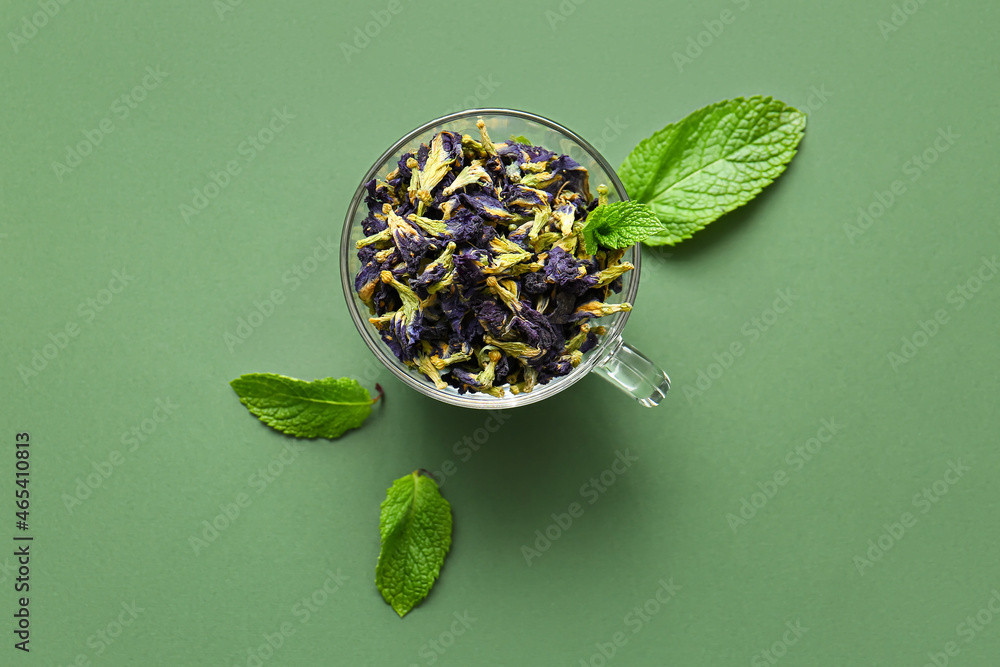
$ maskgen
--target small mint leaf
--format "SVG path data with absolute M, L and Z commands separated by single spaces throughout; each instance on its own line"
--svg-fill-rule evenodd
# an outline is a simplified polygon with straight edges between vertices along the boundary
M 510 138 L 511 141 L 514 142 L 529 146 L 532 146 L 532 143 L 526 138 L 522 135 L 511 135 Z
M 640 142 L 622 164 L 619 174 L 631 199 L 650 204 L 666 229 L 644 240 L 648 245 L 673 245 L 687 238 L 724 214 L 748 202 L 781 174 L 795 154 L 806 125 L 806 115 L 792 107 L 770 97 L 755 96 L 719 102 L 696 111 L 677 123 L 671 124 Z
M 375 575 L 376 586 L 386 601 L 402 617 L 427 596 L 439 573 L 451 545 L 452 517 L 450 504 L 441 495 L 436 481 L 423 471 L 419 470 L 394 481 L 381 505 L 380 520 L 381 545 Z
M 376 398 L 372 399 L 367 389 L 351 378 L 326 378 L 309 382 L 271 373 L 244 374 L 229 383 L 248 410 L 268 426 L 287 434 L 304 438 L 337 438 L 350 429 L 358 428 L 370 414 L 372 405 L 381 395 L 381 388 Z
M 641 241 L 651 235 L 663 231 L 663 226 L 648 204 L 632 201 L 601 204 L 588 214 L 583 231 L 586 252 L 592 255 L 596 253 L 599 246 L 609 249 L 625 248 Z

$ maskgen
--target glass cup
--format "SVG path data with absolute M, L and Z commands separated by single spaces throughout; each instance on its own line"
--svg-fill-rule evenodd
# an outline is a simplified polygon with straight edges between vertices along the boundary
M 459 394 L 456 388 L 439 389 L 420 372 L 403 364 L 380 338 L 377 330 L 368 320 L 368 309 L 354 290 L 354 277 L 362 267 L 354 244 L 365 236 L 361 225 L 368 212 L 363 203 L 365 192 L 364 184 L 373 178 L 385 179 L 403 153 L 416 150 L 421 143 L 429 143 L 438 132 L 445 130 L 478 137 L 477 120 L 481 118 L 494 141 L 502 142 L 512 135 L 523 135 L 534 144 L 571 157 L 588 170 L 592 190 L 599 184 L 609 185 L 609 201 L 629 200 L 626 191 L 613 169 L 599 152 L 581 137 L 551 120 L 531 113 L 507 109 L 486 108 L 461 111 L 433 120 L 413 130 L 386 150 L 364 176 L 349 206 L 341 239 L 341 277 L 348 309 L 360 334 L 371 350 L 387 368 L 403 382 L 419 392 L 443 402 L 467 408 L 504 409 L 531 404 L 565 390 L 591 372 L 607 380 L 645 406 L 652 407 L 660 403 L 671 385 L 666 373 L 641 353 L 624 341 L 621 334 L 629 315 L 628 311 L 592 320 L 595 325 L 604 325 L 608 331 L 568 375 L 554 378 L 544 385 L 537 385 L 531 392 L 514 395 L 507 392 L 502 398 L 480 393 Z M 609 295 L 609 303 L 635 303 L 640 273 L 640 251 L 637 243 L 626 251 L 622 261 L 632 262 L 635 269 L 624 274 L 621 293 Z

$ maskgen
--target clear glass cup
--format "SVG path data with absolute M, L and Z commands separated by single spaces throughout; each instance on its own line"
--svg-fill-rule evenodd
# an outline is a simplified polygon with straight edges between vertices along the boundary
M 593 371 L 645 406 L 655 407 L 664 397 L 670 385 L 668 375 L 640 352 L 626 343 L 621 336 L 629 311 L 591 320 L 596 325 L 604 325 L 608 330 L 596 346 L 585 354 L 581 363 L 566 376 L 554 378 L 544 385 L 537 385 L 531 392 L 514 395 L 507 392 L 502 398 L 480 393 L 459 394 L 456 388 L 439 389 L 422 374 L 400 362 L 380 338 L 376 329 L 368 320 L 368 309 L 354 291 L 354 278 L 362 266 L 354 243 L 365 237 L 361 224 L 368 212 L 363 203 L 365 193 L 364 184 L 373 178 L 385 179 L 403 153 L 416 150 L 421 143 L 429 143 L 438 132 L 446 130 L 478 137 L 477 120 L 481 118 L 494 141 L 503 142 L 513 135 L 523 135 L 534 144 L 571 157 L 588 170 L 592 192 L 599 183 L 609 185 L 609 201 L 628 200 L 627 192 L 612 168 L 596 149 L 578 135 L 556 123 L 538 115 L 510 109 L 483 108 L 453 113 L 420 126 L 395 143 L 380 156 L 361 181 L 348 209 L 341 241 L 341 277 L 349 312 L 359 332 L 371 350 L 387 368 L 403 382 L 419 392 L 443 402 L 467 408 L 504 409 L 531 404 L 563 391 Z M 628 302 L 634 305 L 640 278 L 640 253 L 638 244 L 627 250 L 623 258 L 636 267 L 623 275 L 623 289 L 609 298 L 610 303 Z

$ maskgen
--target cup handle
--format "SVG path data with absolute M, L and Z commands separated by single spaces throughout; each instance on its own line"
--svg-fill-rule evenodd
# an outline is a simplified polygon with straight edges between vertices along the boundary
M 639 351 L 628 344 L 619 336 L 609 347 L 605 355 L 594 368 L 593 371 L 646 407 L 655 407 L 662 401 L 670 387 L 670 380 L 666 373 Z

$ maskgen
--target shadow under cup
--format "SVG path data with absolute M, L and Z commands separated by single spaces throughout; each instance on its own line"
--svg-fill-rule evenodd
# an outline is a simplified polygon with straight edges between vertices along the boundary
M 349 312 L 359 332 L 371 350 L 392 373 L 412 388 L 435 399 L 461 407 L 487 409 L 505 409 L 534 403 L 566 389 L 593 370 L 644 405 L 655 406 L 661 401 L 669 387 L 669 379 L 662 370 L 622 340 L 620 335 L 630 313 L 622 312 L 592 321 L 607 328 L 607 332 L 596 346 L 585 354 L 581 363 L 567 375 L 555 378 L 529 392 L 516 395 L 508 393 L 499 398 L 487 394 L 471 393 L 460 394 L 456 388 L 439 389 L 420 372 L 403 364 L 380 338 L 377 330 L 368 320 L 368 308 L 354 290 L 354 278 L 362 267 L 354 244 L 365 237 L 362 222 L 369 213 L 364 204 L 365 184 L 373 178 L 383 179 L 394 169 L 401 155 L 417 149 L 421 143 L 429 143 L 438 132 L 445 130 L 478 137 L 477 121 L 482 118 L 492 139 L 499 143 L 512 136 L 524 136 L 533 144 L 570 157 L 588 170 L 591 192 L 601 183 L 609 186 L 609 202 L 628 200 L 625 188 L 607 161 L 587 142 L 571 131 L 545 118 L 525 112 L 503 109 L 471 109 L 439 118 L 412 131 L 383 153 L 363 178 L 349 206 L 341 239 L 341 278 Z M 635 245 L 626 251 L 623 260 L 630 262 L 636 267 L 624 275 L 622 292 L 609 295 L 608 303 L 634 302 L 638 287 L 640 268 L 639 246 Z

